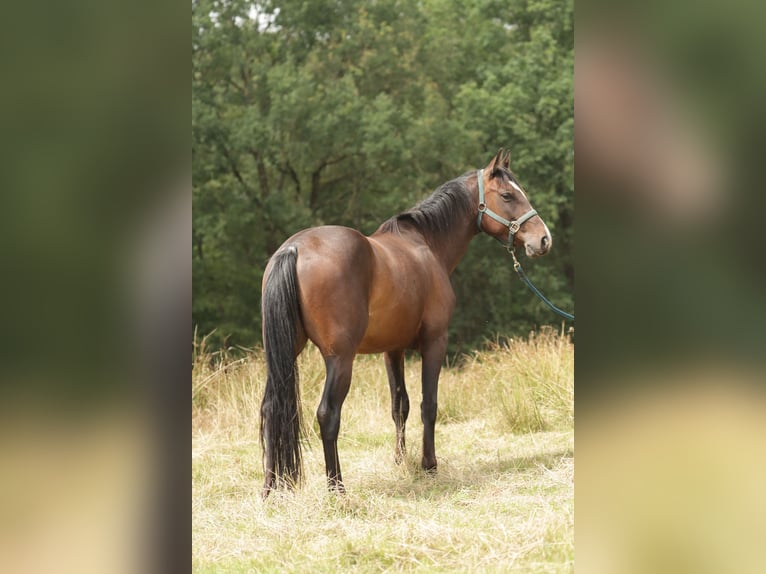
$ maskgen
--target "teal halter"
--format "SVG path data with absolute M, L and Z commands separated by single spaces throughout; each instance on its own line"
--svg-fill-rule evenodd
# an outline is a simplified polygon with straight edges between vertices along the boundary
M 522 224 L 537 214 L 536 209 L 531 209 L 514 221 L 510 221 L 497 214 L 487 207 L 485 202 L 483 178 L 483 169 L 479 169 L 477 173 L 479 196 L 479 200 L 477 222 L 478 230 L 483 231 L 481 223 L 483 215 L 487 215 L 496 221 L 509 228 L 509 234 L 507 243 L 507 247 L 511 249 L 514 236 L 519 230 Z

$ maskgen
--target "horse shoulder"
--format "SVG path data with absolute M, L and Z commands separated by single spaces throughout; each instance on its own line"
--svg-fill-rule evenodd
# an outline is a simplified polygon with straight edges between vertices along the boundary
M 431 278 L 430 282 L 431 286 L 432 298 L 438 305 L 451 313 L 454 308 L 456 302 L 456 298 L 448 272 L 442 268 L 432 268 L 431 273 Z

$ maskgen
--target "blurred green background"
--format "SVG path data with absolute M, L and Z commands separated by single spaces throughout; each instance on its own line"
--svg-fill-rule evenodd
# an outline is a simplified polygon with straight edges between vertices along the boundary
M 573 184 L 573 2 L 569 0 L 427 0 L 422 2 L 341 0 L 308 2 L 285 0 L 262 2 L 202 0 L 192 3 L 193 266 L 193 324 L 212 346 L 253 346 L 260 343 L 260 284 L 267 259 L 286 238 L 306 227 L 339 223 L 371 234 L 385 219 L 414 205 L 442 183 L 470 170 L 485 166 L 500 146 L 512 150 L 511 166 L 554 235 L 554 248 L 549 256 L 524 265 L 536 285 L 561 308 L 573 310 Z M 450 332 L 450 352 L 466 351 L 497 335 L 525 335 L 540 324 L 559 324 L 558 318 L 533 297 L 513 273 L 509 255 L 490 238 L 479 236 L 452 277 L 458 301 Z
M 765 345 L 766 301 L 764 297 L 763 172 L 766 114 L 762 104 L 765 85 L 763 3 L 737 2 L 581 2 L 577 4 L 576 129 L 578 212 L 577 296 L 579 315 L 576 367 L 576 550 L 578 571 L 639 573 L 764 572 L 766 568 L 761 542 L 766 534 L 766 500 L 762 485 L 766 440 Z

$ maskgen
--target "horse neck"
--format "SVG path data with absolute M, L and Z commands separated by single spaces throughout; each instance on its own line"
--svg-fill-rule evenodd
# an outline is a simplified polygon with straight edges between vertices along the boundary
M 444 266 L 448 273 L 451 274 L 465 254 L 472 239 L 477 233 L 475 221 L 476 217 L 475 214 L 469 220 L 456 225 L 454 229 L 440 242 L 438 246 L 432 246 L 431 249 Z

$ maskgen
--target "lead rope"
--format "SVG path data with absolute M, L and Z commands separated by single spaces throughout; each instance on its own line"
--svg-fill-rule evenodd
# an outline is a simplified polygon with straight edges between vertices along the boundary
M 514 262 L 514 269 L 517 273 L 522 281 L 526 284 L 535 295 L 553 311 L 564 318 L 574 321 L 574 315 L 568 313 L 558 308 L 545 297 L 532 283 L 528 278 L 525 273 L 515 255 L 513 250 L 509 245 L 508 250 L 512 255 Z

